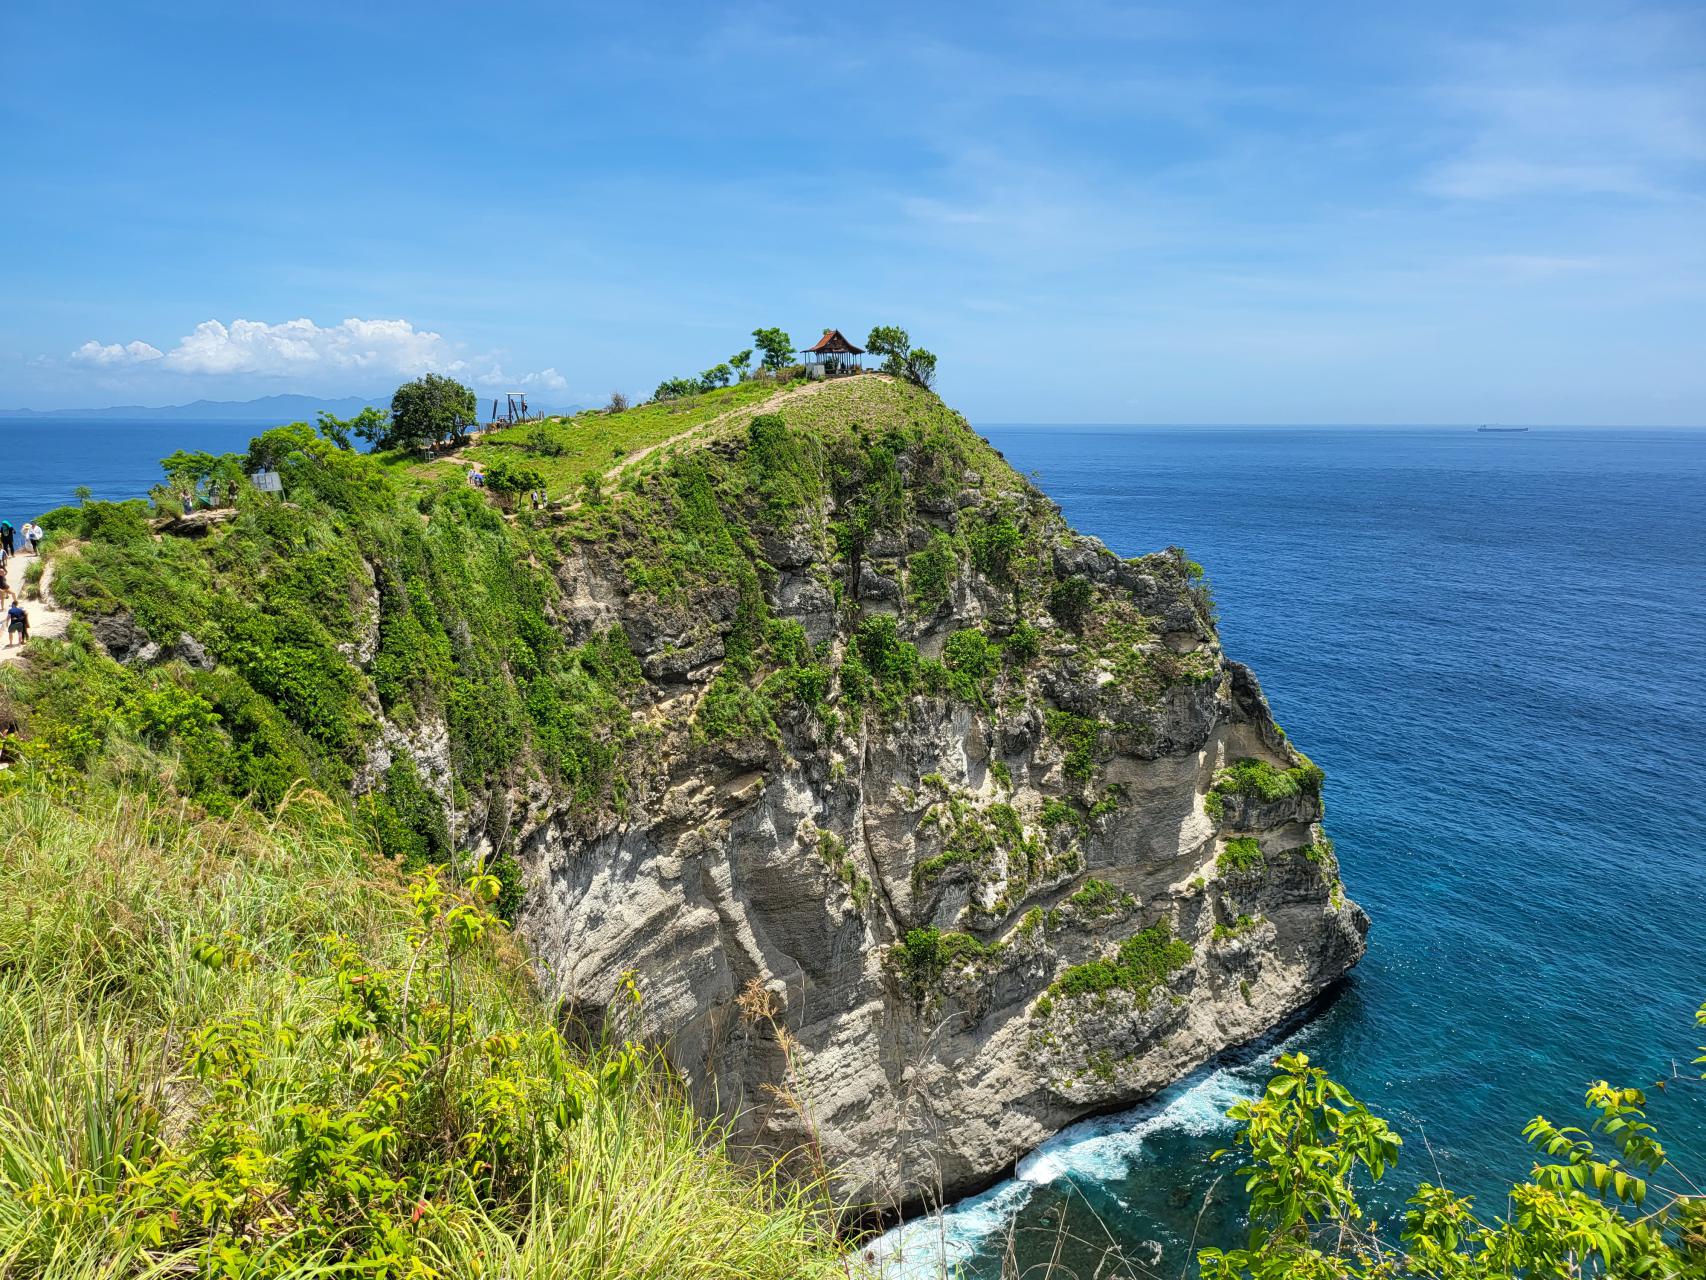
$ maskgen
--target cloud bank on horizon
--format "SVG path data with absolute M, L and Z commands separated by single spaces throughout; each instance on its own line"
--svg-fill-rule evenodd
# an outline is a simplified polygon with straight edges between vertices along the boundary
M 159 368 L 181 375 L 247 376 L 259 379 L 281 379 L 293 385 L 316 387 L 328 382 L 344 382 L 353 376 L 369 386 L 387 378 L 409 379 L 431 371 L 461 378 L 486 388 L 565 390 L 568 382 L 555 368 L 517 374 L 506 373 L 495 356 L 465 358 L 439 333 L 421 330 L 403 319 L 348 319 L 325 328 L 306 318 L 273 324 L 236 318 L 229 326 L 217 320 L 203 321 L 166 352 L 143 340 L 104 344 L 91 338 L 69 353 L 67 362 L 106 370 L 159 362 Z
M 195 0 L 154 11 L 23 1 L 0 12 L 0 243 L 27 248 L 0 261 L 0 402 L 44 407 L 305 393 L 376 395 L 429 368 L 491 390 L 536 388 L 585 402 L 712 366 L 772 324 L 807 342 L 822 328 L 900 323 L 941 356 L 944 395 L 982 421 L 1508 421 L 1706 423 L 1706 10 L 1690 0 L 1442 0 L 1431 6 L 1168 4 L 991 1 L 974 12 L 874 2 L 853 22 L 812 22 L 780 2 L 618 9 L 500 0 L 479 13 L 305 0 L 282 9 L 239 10 Z

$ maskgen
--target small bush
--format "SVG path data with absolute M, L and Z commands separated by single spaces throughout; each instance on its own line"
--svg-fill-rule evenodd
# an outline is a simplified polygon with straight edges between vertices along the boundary
M 1109 883 L 1092 877 L 1086 880 L 1081 888 L 1067 898 L 1067 903 L 1085 915 L 1097 916 L 1113 914 L 1124 908 L 1135 904 L 1135 899 L 1129 894 L 1124 894 Z
M 1041 648 L 1041 632 L 1028 622 L 1021 622 L 1009 633 L 1004 646 L 1005 656 L 1011 664 L 1021 667 L 1028 666 L 1040 656 Z
M 1305 756 L 1299 765 L 1283 771 L 1266 762 L 1252 758 L 1241 758 L 1219 772 L 1205 801 L 1205 808 L 1215 822 L 1223 821 L 1225 797 L 1236 795 L 1255 796 L 1266 804 L 1301 795 L 1319 799 L 1324 779 L 1323 771 Z
M 49 535 L 80 531 L 82 511 L 80 506 L 67 505 L 55 508 L 40 516 L 36 522 Z
M 949 970 L 977 961 L 992 959 L 1002 950 L 999 943 L 987 944 L 968 934 L 956 931 L 944 932 L 932 927 L 909 930 L 902 941 L 890 947 L 886 958 L 891 970 L 911 994 L 916 1004 L 923 1004 L 931 990 Z
M 1061 710 L 1051 710 L 1045 714 L 1045 726 L 1050 737 L 1060 742 L 1065 751 L 1063 769 L 1067 776 L 1082 781 L 1091 779 L 1096 771 L 1103 723 L 1099 720 L 1083 717 Z
M 1224 875 L 1242 875 L 1260 871 L 1265 865 L 1264 857 L 1258 841 L 1253 837 L 1240 837 L 1227 840 L 1216 861 L 1217 870 Z
M 92 501 L 79 510 L 79 536 L 88 541 L 118 544 L 133 544 L 147 540 L 150 534 L 147 504 L 140 499 L 121 502 Z
M 950 675 L 950 688 L 963 700 L 983 704 L 987 699 L 989 684 L 1000 669 L 1001 647 L 991 641 L 977 628 L 968 628 L 954 632 L 944 644 L 943 663 Z
M 958 564 L 952 540 L 944 533 L 936 531 L 927 546 L 909 557 L 907 581 L 909 603 L 921 614 L 933 614 L 948 601 L 952 579 Z
M 970 533 L 969 540 L 974 564 L 989 578 L 1000 583 L 1008 583 L 1014 558 L 1023 545 L 1023 535 L 1012 519 L 1005 516 L 979 525 Z
M 529 452 L 548 457 L 561 457 L 567 453 L 568 447 L 559 437 L 543 424 L 538 424 L 530 429 L 525 438 L 525 446 Z
M 1173 938 L 1169 921 L 1163 920 L 1121 943 L 1114 958 L 1094 961 L 1069 967 L 1050 986 L 1049 993 L 1058 998 L 1080 998 L 1120 989 L 1133 994 L 1146 1005 L 1157 987 L 1163 984 L 1168 976 L 1191 961 L 1194 952 L 1188 944 Z
M 1084 816 L 1071 804 L 1059 798 L 1051 798 L 1044 802 L 1039 819 L 1043 827 L 1051 830 L 1057 827 L 1066 826 L 1082 829 L 1085 824 Z
M 1076 631 L 1081 629 L 1090 612 L 1094 593 L 1093 585 L 1088 579 L 1075 575 L 1057 582 L 1050 592 L 1049 607 L 1051 614 L 1064 626 Z
M 1212 940 L 1218 943 L 1234 939 L 1253 930 L 1262 923 L 1262 917 L 1254 917 L 1241 913 L 1235 920 L 1229 923 L 1216 921 L 1212 931 Z

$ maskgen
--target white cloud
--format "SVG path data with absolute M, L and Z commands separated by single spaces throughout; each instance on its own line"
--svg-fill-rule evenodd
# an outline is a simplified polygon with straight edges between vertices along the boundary
M 484 385 L 512 390 L 524 390 L 541 389 L 553 391 L 562 391 L 568 388 L 568 380 L 554 368 L 517 375 L 506 374 L 501 368 L 496 367 L 475 379 Z
M 162 359 L 163 353 L 152 345 L 139 340 L 124 344 L 113 343 L 104 345 L 92 340 L 86 342 L 71 353 L 69 358 L 72 362 L 105 367 L 139 364 Z
M 244 374 L 270 376 L 289 376 L 326 370 L 360 371 L 378 374 L 414 376 L 429 371 L 445 371 L 458 364 L 451 344 L 439 333 L 417 329 L 407 320 L 347 319 L 336 325 L 323 327 L 305 318 L 276 324 L 238 319 L 228 326 L 217 320 L 204 321 L 164 356 L 166 368 L 189 374 Z
M 157 368 L 188 376 L 248 376 L 347 381 L 417 376 L 427 372 L 445 373 L 495 390 L 567 390 L 568 380 L 554 368 L 518 374 L 505 371 L 495 352 L 468 358 L 441 333 L 417 328 L 408 320 L 351 318 L 327 327 L 303 318 L 274 324 L 243 319 L 203 321 L 166 353 L 141 340 L 124 345 L 88 341 L 71 354 L 72 362 L 108 368 L 158 362 Z

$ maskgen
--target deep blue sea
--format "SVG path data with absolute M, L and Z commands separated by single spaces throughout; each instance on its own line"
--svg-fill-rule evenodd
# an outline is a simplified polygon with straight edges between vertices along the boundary
M 74 501 L 73 490 L 86 484 L 98 498 L 113 500 L 143 496 L 163 479 L 157 460 L 179 449 L 220 453 L 245 451 L 249 440 L 266 428 L 268 423 L 199 421 L 188 422 L 46 419 L 0 419 L 0 438 L 7 442 L 0 470 L 0 516 L 16 525 Z
M 1463 429 L 1002 427 L 985 433 L 1062 505 L 1073 524 L 1127 555 L 1180 544 L 1209 570 L 1227 652 L 1256 668 L 1282 725 L 1327 772 L 1328 819 L 1349 891 L 1373 916 L 1369 955 L 1339 993 L 1279 1043 L 1308 1052 L 1398 1125 L 1407 1142 L 1386 1212 L 1422 1177 L 1488 1196 L 1530 1165 L 1519 1131 L 1534 1113 L 1574 1118 L 1582 1086 L 1598 1077 L 1647 1086 L 1695 1056 L 1692 1012 L 1706 997 L 1706 825 L 1701 740 L 1706 733 L 1706 430 L 1548 430 L 1492 435 Z M 1015 1178 L 907 1233 L 907 1259 L 925 1270 L 939 1240 L 972 1277 L 995 1276 L 1008 1249 L 1030 1264 L 1056 1252 L 1082 1276 L 1110 1246 L 1123 1251 L 1130 1275 L 1182 1277 L 1195 1244 L 1236 1242 L 1242 1229 L 1231 1182 L 1206 1157 L 1229 1137 L 1224 1108 L 1258 1088 L 1275 1044 L 1205 1070 L 1138 1110 L 1075 1127 L 1021 1163 Z M 80 483 L 106 498 L 140 496 L 160 478 L 155 460 L 174 449 L 241 450 L 256 423 L 8 423 L 0 514 L 17 523 L 67 501 Z M 1676 1154 L 1706 1172 L 1706 1094 L 1672 1090 L 1652 1104 Z
M 998 426 L 984 433 L 1062 505 L 1070 522 L 1128 556 L 1176 543 L 1205 565 L 1216 591 L 1226 652 L 1256 669 L 1281 724 L 1327 772 L 1327 829 L 1336 840 L 1348 890 L 1373 917 L 1369 954 L 1337 996 L 1282 1041 L 1322 1063 L 1398 1126 L 1407 1145 L 1388 1183 L 1387 1218 L 1421 1178 L 1482 1194 L 1485 1211 L 1504 1207 L 1496 1191 L 1531 1165 L 1519 1131 L 1534 1114 L 1575 1122 L 1583 1086 L 1599 1077 L 1643 1087 L 1687 1065 L 1701 1042 L 1691 1015 L 1706 998 L 1706 801 L 1702 800 L 1702 734 L 1706 729 L 1706 430 L 1557 430 L 1492 435 L 1468 429 L 1078 428 Z M 1016 1178 L 907 1232 L 907 1272 L 926 1271 L 941 1245 L 975 1277 L 995 1276 L 1009 1249 L 1026 1266 L 1055 1254 L 1078 1275 L 1096 1274 L 1093 1257 L 1117 1245 L 1134 1275 L 1183 1277 L 1195 1244 L 1242 1242 L 1234 1181 L 1207 1159 L 1232 1133 L 1220 1114 L 1264 1080 L 1273 1045 L 1204 1071 L 1137 1111 L 1080 1125 L 1020 1164 Z M 1655 1093 L 1652 1111 L 1698 1179 L 1706 1169 L 1706 1092 Z

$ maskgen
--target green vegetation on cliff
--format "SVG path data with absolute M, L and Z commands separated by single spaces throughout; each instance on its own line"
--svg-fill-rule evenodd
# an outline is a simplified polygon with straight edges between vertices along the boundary
M 1266 804 L 1300 796 L 1318 799 L 1324 779 L 1323 770 L 1305 757 L 1300 757 L 1300 764 L 1283 770 L 1265 761 L 1252 758 L 1240 758 L 1218 773 L 1205 801 L 1208 814 L 1217 821 L 1223 819 L 1226 799 L 1235 796 L 1248 796 Z
M 1056 998 L 1073 999 L 1123 990 L 1145 1004 L 1171 973 L 1190 963 L 1193 953 L 1189 944 L 1173 937 L 1171 923 L 1164 919 L 1122 942 L 1111 959 L 1100 959 L 1069 967 L 1050 985 L 1049 994 Z

